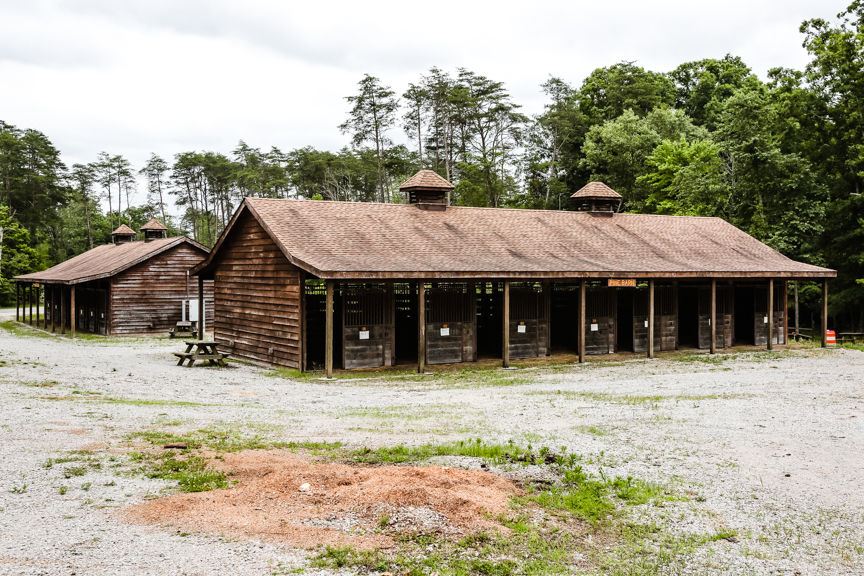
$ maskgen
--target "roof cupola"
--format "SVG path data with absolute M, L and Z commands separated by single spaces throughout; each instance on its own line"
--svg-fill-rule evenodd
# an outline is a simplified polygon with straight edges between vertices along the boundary
M 112 243 L 117 245 L 134 241 L 136 235 L 135 231 L 125 224 L 122 224 L 111 233 L 112 239 Z
M 406 193 L 410 204 L 414 204 L 421 209 L 444 211 L 449 203 L 449 194 L 455 187 L 448 181 L 432 170 L 425 169 L 419 171 L 400 186 L 400 191 Z
M 622 202 L 622 196 L 602 182 L 597 181 L 589 183 L 576 192 L 571 196 L 577 205 L 577 210 L 586 211 L 596 215 L 606 215 L 610 216 L 619 210 Z
M 144 234 L 145 243 L 155 239 L 167 238 L 167 227 L 155 218 L 150 218 L 152 219 L 142 226 L 141 225 L 141 230 Z

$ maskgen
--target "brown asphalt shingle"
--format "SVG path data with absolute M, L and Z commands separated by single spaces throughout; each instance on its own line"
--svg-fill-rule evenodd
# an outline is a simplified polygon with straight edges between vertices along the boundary
M 621 195 L 602 182 L 590 182 L 573 194 L 572 193 L 571 198 L 597 198 L 622 199 Z
M 318 276 L 336 278 L 415 277 L 468 277 L 621 276 L 795 276 L 832 277 L 836 271 L 793 261 L 719 218 L 627 214 L 599 217 L 583 212 L 457 207 L 439 211 L 420 210 L 414 205 L 247 198 L 244 202 L 293 263 Z
M 108 244 L 96 247 L 43 271 L 24 275 L 16 276 L 14 280 L 48 283 L 75 284 L 112 276 L 171 248 L 184 242 L 199 248 L 206 254 L 207 248 L 184 237 L 156 239 L 147 242 L 142 241 L 117 244 Z
M 435 189 L 452 191 L 456 187 L 448 181 L 432 170 L 425 169 L 419 171 L 400 186 L 400 190 L 423 189 Z

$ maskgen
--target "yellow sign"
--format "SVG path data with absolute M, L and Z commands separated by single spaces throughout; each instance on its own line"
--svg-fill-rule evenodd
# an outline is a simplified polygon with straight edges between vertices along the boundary
M 608 287 L 636 287 L 636 279 L 608 279 Z

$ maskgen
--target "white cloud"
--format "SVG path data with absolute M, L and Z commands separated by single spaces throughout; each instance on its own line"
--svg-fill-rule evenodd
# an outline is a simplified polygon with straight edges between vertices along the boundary
M 337 129 L 347 113 L 346 95 L 352 94 L 363 73 L 373 73 L 400 93 L 433 65 L 452 71 L 461 66 L 503 82 L 528 114 L 542 110 L 543 98 L 539 85 L 554 74 L 577 86 L 595 68 L 630 59 L 651 70 L 669 71 L 682 62 L 731 53 L 742 57 L 761 77 L 773 66 L 802 67 L 808 62 L 797 27 L 807 17 L 833 18 L 849 0 L 696 2 L 683 0 L 651 2 L 458 2 L 449 0 L 436 3 L 377 2 L 183 1 L 170 0 L 124 1 L 107 0 L 0 2 L 0 119 L 20 127 L 41 129 L 61 150 L 67 163 L 92 161 L 100 150 L 125 155 L 139 167 L 153 151 L 169 158 L 176 152 L 191 150 L 230 151 L 241 138 L 254 147 L 290 149 L 305 145 L 336 150 L 349 142 Z

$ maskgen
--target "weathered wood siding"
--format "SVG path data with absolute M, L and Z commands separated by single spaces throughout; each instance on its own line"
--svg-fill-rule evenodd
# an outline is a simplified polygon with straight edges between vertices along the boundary
M 675 350 L 677 346 L 677 313 L 674 300 L 674 289 L 670 286 L 656 286 L 655 291 L 655 308 L 654 351 L 660 351 Z M 634 292 L 633 341 L 633 352 L 647 352 L 648 344 L 648 309 L 649 295 L 647 289 L 641 289 Z
M 111 320 L 109 330 L 111 334 L 166 333 L 182 318 L 181 300 L 197 298 L 197 278 L 187 276 L 188 271 L 204 259 L 207 255 L 186 243 L 182 243 L 138 265 L 111 278 L 109 312 Z M 213 313 L 213 282 L 208 280 L 205 284 L 205 322 L 212 327 Z
M 718 349 L 732 347 L 734 339 L 734 292 L 731 286 L 718 286 L 716 296 L 716 315 L 717 323 L 715 327 L 715 344 Z M 710 288 L 699 288 L 699 318 L 698 347 L 705 350 L 710 348 L 711 331 L 710 320 L 711 292 Z
M 549 312 L 551 303 L 549 286 L 533 284 L 512 284 L 511 289 L 509 340 L 509 350 L 510 358 L 527 358 L 545 356 L 550 353 Z
M 753 320 L 755 345 L 762 346 L 767 345 L 768 332 L 767 319 L 767 301 L 768 291 L 767 287 L 756 287 L 754 291 L 754 315 Z M 773 318 L 772 344 L 787 344 L 786 331 L 785 302 L 786 298 L 785 289 L 785 283 L 775 283 L 774 295 Z
M 277 246 L 252 216 L 247 213 L 240 217 L 222 247 L 214 273 L 215 285 L 215 340 L 231 350 L 233 356 L 267 364 L 299 369 L 301 357 L 300 312 L 300 271 L 288 262 Z
M 617 309 L 616 294 L 614 289 L 603 287 L 589 287 L 586 291 L 585 345 L 585 353 L 591 355 L 615 353 Z M 592 325 L 596 325 L 596 329 L 592 330 Z
M 476 330 L 477 291 L 474 283 L 436 283 L 427 286 L 426 297 L 427 320 L 426 325 L 426 364 L 441 364 L 476 361 L 476 347 L 477 328 Z
M 475 344 L 476 331 L 474 322 L 435 322 L 426 324 L 426 364 L 440 364 L 476 361 Z M 449 331 L 449 335 L 442 335 L 442 329 Z

